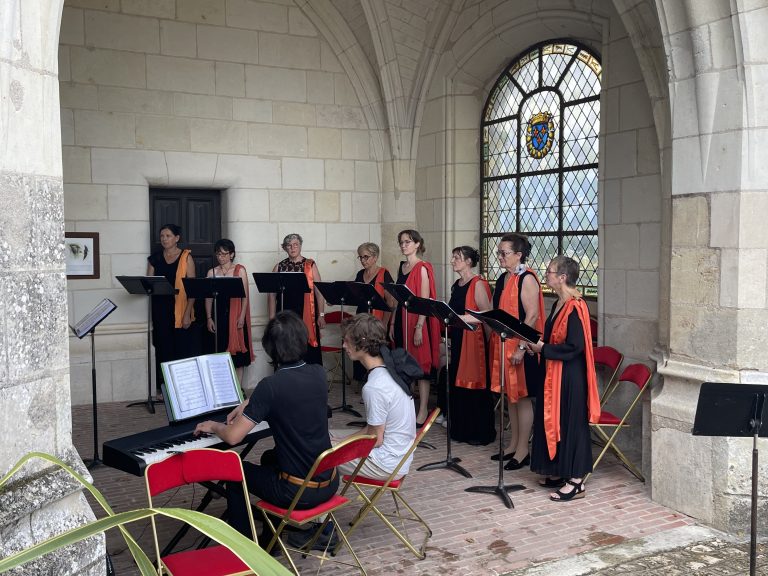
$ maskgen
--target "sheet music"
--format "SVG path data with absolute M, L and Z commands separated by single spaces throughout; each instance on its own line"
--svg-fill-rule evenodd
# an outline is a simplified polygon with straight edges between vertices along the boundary
M 84 317 L 77 323 L 73 329 L 78 338 L 81 338 L 88 333 L 113 311 L 118 307 L 109 299 L 104 299 L 98 304 Z
M 205 358 L 209 377 L 213 393 L 213 402 L 214 406 L 219 406 L 229 404 L 233 402 L 241 402 L 237 391 L 237 385 L 231 369 L 231 363 L 228 355 L 215 354 Z
M 175 398 L 181 417 L 192 416 L 211 408 L 211 403 L 207 397 L 204 383 L 199 364 L 195 358 L 191 360 L 173 363 L 169 367 L 173 384 L 171 393 Z

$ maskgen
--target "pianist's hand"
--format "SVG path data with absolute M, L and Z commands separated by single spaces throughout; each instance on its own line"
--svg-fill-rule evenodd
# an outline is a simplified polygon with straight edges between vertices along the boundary
M 194 433 L 195 437 L 205 433 L 211 434 L 214 433 L 214 425 L 218 423 L 209 420 L 199 423 L 196 427 Z

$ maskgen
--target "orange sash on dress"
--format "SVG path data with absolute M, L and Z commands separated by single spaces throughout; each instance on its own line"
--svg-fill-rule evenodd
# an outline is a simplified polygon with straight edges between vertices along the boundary
M 184 249 L 180 254 L 174 286 L 177 291 L 175 298 L 174 309 L 174 328 L 182 328 L 184 312 L 188 301 L 182 280 L 187 275 L 187 263 L 188 257 L 192 252 L 188 249 Z M 195 317 L 193 307 L 189 318 L 194 321 Z
M 413 331 L 419 316 L 418 314 L 408 313 L 403 308 L 403 333 L 406 325 L 411 333 L 407 338 L 408 346 L 407 351 L 415 358 L 426 374 L 439 367 L 439 356 L 440 322 L 434 317 L 426 318 L 422 334 L 423 338 L 421 346 L 413 346 Z M 405 284 L 417 297 L 421 295 L 421 268 L 426 268 L 429 286 L 429 298 L 435 299 L 436 293 L 433 268 L 429 262 L 420 261 L 411 270 Z M 403 334 L 403 343 L 407 340 Z
M 384 267 L 380 267 L 376 275 L 374 282 L 374 287 L 376 291 L 383 299 L 384 297 L 384 290 L 383 286 L 385 275 L 386 270 Z M 374 309 L 372 312 L 373 316 L 382 321 L 386 312 Z
M 458 387 L 469 389 L 486 389 L 486 353 L 484 333 L 482 326 L 474 331 L 465 331 L 462 336 L 462 342 L 455 384 Z M 487 281 L 479 276 L 475 276 L 470 281 L 465 300 L 465 309 L 476 309 L 475 291 L 478 284 L 484 289 L 490 300 L 491 296 L 490 286 Z
M 316 329 L 315 312 L 315 308 L 314 283 L 312 269 L 314 262 L 307 258 L 304 262 L 304 271 L 309 287 L 309 292 L 304 295 L 303 316 L 303 320 L 308 331 L 308 344 L 313 347 L 318 347 L 318 341 Z
M 520 340 L 516 338 L 510 338 L 505 341 L 505 390 L 510 402 L 517 402 L 517 400 L 528 396 L 525 374 L 525 362 L 513 366 L 511 359 L 517 350 Z M 516 318 L 520 317 L 518 308 L 520 275 L 508 273 L 499 303 L 499 309 L 507 312 Z M 497 333 L 492 333 L 490 354 L 491 376 L 491 390 L 498 393 L 500 389 L 499 374 L 500 339 Z M 539 286 L 539 313 L 534 328 L 543 334 L 544 328 L 544 311 L 543 298 L 538 277 L 532 269 L 527 267 L 526 271 L 531 273 Z
M 584 337 L 587 384 L 588 417 L 591 424 L 599 421 L 601 410 L 594 365 L 593 350 L 588 308 L 585 302 L 580 298 L 574 298 L 565 303 L 554 324 L 550 338 L 550 344 L 560 344 L 566 340 L 568 325 L 568 318 L 575 307 L 582 326 Z M 546 375 L 544 383 L 544 425 L 548 451 L 550 459 L 554 459 L 560 437 L 560 412 L 563 362 L 559 360 L 546 359 Z
M 249 343 L 251 343 L 250 358 L 253 363 L 255 356 L 251 336 L 251 322 L 249 306 L 247 308 L 245 313 L 244 326 L 242 330 L 237 328 L 237 321 L 242 309 L 242 298 L 234 298 L 230 300 L 230 306 L 228 324 L 228 346 L 227 351 L 231 354 L 246 352 L 247 348 L 245 344 L 244 335 L 244 330 L 247 330 Z M 244 270 L 243 265 L 237 264 L 234 269 L 233 276 L 238 278 L 241 269 Z

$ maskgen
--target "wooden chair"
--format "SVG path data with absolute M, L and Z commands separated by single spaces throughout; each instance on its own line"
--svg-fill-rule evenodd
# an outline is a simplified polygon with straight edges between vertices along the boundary
M 618 378 L 617 387 L 623 382 L 633 387 L 635 392 L 630 403 L 620 417 L 602 408 L 599 422 L 595 424 L 590 424 L 591 428 L 604 443 L 603 448 L 593 464 L 593 472 L 596 468 L 609 448 L 629 471 L 641 481 L 645 481 L 643 474 L 615 444 L 615 440 L 620 431 L 630 425 L 626 422 L 634 410 L 651 381 L 652 374 L 649 368 L 643 364 L 638 363 L 627 366 Z M 612 427 L 613 431 L 610 436 L 605 432 Z
M 275 544 L 279 546 L 295 574 L 300 575 L 290 551 L 320 559 L 321 563 L 325 561 L 331 561 L 350 566 L 356 566 L 362 574 L 367 574 L 364 569 L 335 516 L 335 512 L 351 501 L 345 495 L 350 485 L 350 480 L 354 478 L 376 442 L 376 437 L 371 434 L 347 439 L 328 449 L 318 456 L 288 508 L 282 508 L 264 500 L 257 501 L 256 507 L 260 509 L 267 523 L 273 532 L 273 536 L 266 548 L 267 553 L 271 551 Z M 297 510 L 296 506 L 315 476 L 339 465 L 359 458 L 360 461 L 353 474 L 346 479 L 340 493 L 334 495 L 328 500 L 312 508 Z M 283 536 L 285 528 L 289 526 L 298 528 L 325 517 L 307 544 L 301 548 L 290 547 Z M 320 553 L 313 552 L 313 548 L 329 522 L 333 522 L 328 546 Z M 342 544 L 347 545 L 355 564 L 335 559 L 335 554 Z M 332 536 L 337 531 L 341 540 L 331 555 L 328 550 Z M 277 527 L 273 522 L 273 518 L 278 520 Z
M 246 503 L 248 499 L 248 492 L 244 479 L 242 465 L 239 455 L 235 452 L 210 449 L 197 449 L 174 455 L 166 459 L 148 466 L 145 472 L 145 481 L 148 495 L 149 507 L 153 506 L 152 498 L 168 490 L 193 483 L 219 481 L 241 482 Z M 254 573 L 236 555 L 223 545 L 218 545 L 200 549 L 188 550 L 161 557 L 155 519 L 153 515 L 151 523 L 157 560 L 157 570 L 159 575 L 184 576 L 200 575 L 213 576 L 239 576 Z M 258 546 L 252 513 L 248 505 L 248 517 L 255 546 Z
M 612 347 L 608 346 L 599 346 L 594 348 L 594 363 L 596 368 L 602 371 L 606 378 L 600 401 L 602 407 L 607 401 L 613 393 L 616 383 L 615 379 L 619 372 L 624 357 L 619 351 Z
M 406 476 L 396 479 L 401 468 L 413 453 L 433 424 L 440 412 L 440 408 L 435 408 L 430 414 L 410 447 L 396 467 L 386 480 L 379 480 L 367 478 L 359 475 L 355 479 L 350 478 L 352 485 L 360 495 L 364 502 L 363 506 L 351 523 L 347 536 L 353 533 L 370 512 L 374 512 L 395 535 L 417 558 L 422 559 L 426 557 L 426 544 L 433 533 L 425 520 L 411 507 L 405 499 L 401 490 Z M 406 523 L 415 524 L 424 531 L 424 537 L 421 545 L 417 548 L 407 534 Z M 394 514 L 385 514 L 376 504 L 386 492 L 392 495 L 395 510 Z M 398 520 L 401 526 L 400 530 L 391 522 L 390 518 Z M 366 494 L 365 489 L 372 489 L 370 496 Z M 409 515 L 404 515 L 401 506 L 406 509 Z

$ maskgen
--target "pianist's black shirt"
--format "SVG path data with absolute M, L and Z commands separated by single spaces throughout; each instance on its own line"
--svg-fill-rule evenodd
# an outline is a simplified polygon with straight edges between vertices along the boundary
M 326 372 L 321 365 L 300 363 L 280 367 L 274 375 L 264 378 L 254 390 L 243 415 L 256 423 L 266 420 L 272 432 L 279 470 L 303 479 L 319 454 L 331 447 L 328 428 Z M 314 477 L 320 480 L 330 478 L 331 470 Z

